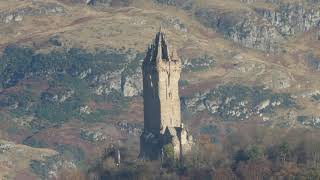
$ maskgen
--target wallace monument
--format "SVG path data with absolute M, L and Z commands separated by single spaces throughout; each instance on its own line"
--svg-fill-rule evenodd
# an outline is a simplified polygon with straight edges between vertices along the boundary
M 177 159 L 181 158 L 184 154 L 191 150 L 192 142 L 192 137 L 183 125 L 181 121 L 181 115 L 179 91 L 178 83 L 180 78 L 181 68 L 181 61 L 175 50 L 170 51 L 168 45 L 165 34 L 161 30 L 157 33 L 153 42 L 149 47 L 145 58 L 142 65 L 143 79 L 144 116 L 144 130 L 140 138 L 140 157 L 152 160 L 159 159 L 164 152 L 164 148 L 169 145 L 172 149 L 174 153 L 174 157 Z

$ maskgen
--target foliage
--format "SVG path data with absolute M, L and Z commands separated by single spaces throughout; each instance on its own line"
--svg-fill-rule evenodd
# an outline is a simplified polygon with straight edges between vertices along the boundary
M 87 52 L 81 49 L 73 48 L 61 52 L 57 51 L 54 51 L 47 54 L 39 54 L 33 51 L 31 48 L 19 47 L 15 45 L 11 45 L 5 48 L 4 55 L 0 59 L 1 63 L 0 70 L 0 80 L 3 87 L 7 88 L 15 85 L 26 76 L 44 74 L 42 75 L 53 73 L 66 73 L 72 76 L 77 76 L 84 71 L 90 69 L 96 73 L 102 73 L 108 71 L 115 71 L 124 67 L 128 62 L 128 58 L 125 53 L 111 49 L 94 53 Z
M 0 58 L 0 83 L 2 87 L 7 88 L 13 87 L 16 88 L 18 83 L 27 78 L 29 79 L 41 77 L 48 81 L 49 88 L 45 90 L 32 87 L 23 86 L 17 90 L 10 93 L 5 94 L 5 98 L 0 98 L 0 107 L 8 107 L 10 112 L 15 116 L 32 115 L 41 120 L 47 121 L 52 124 L 59 124 L 74 119 L 79 119 L 87 121 L 100 121 L 119 112 L 122 109 L 128 106 L 128 100 L 122 97 L 120 92 L 113 92 L 106 98 L 97 97 L 91 91 L 93 85 L 94 77 L 110 72 L 118 71 L 124 69 L 129 74 L 135 72 L 139 65 L 138 61 L 142 59 L 143 54 L 137 54 L 136 58 L 131 62 L 127 52 L 114 49 L 98 50 L 95 52 L 89 52 L 82 49 L 74 48 L 57 51 L 53 51 L 49 53 L 38 53 L 30 48 L 11 45 L 6 47 L 3 54 Z M 109 101 L 115 104 L 113 109 L 94 109 L 92 113 L 88 114 L 80 114 L 80 107 L 93 100 L 104 101 Z M 66 94 L 72 92 L 69 96 Z
M 260 159 L 264 157 L 264 151 L 262 147 L 256 145 L 252 145 L 254 146 L 249 147 L 246 151 L 248 159 L 251 160 L 256 160 Z
M 219 132 L 219 130 L 217 126 L 213 125 L 209 124 L 211 125 L 203 126 L 200 130 L 200 132 L 203 134 L 215 134 Z
M 74 161 L 78 163 L 79 163 L 85 160 L 85 152 L 79 147 L 73 145 L 65 144 L 59 144 L 57 147 L 57 151 L 63 156 L 66 158 L 70 158 L 70 160 Z
M 179 80 L 179 87 L 188 86 L 189 84 L 190 83 L 186 80 Z
M 131 156 L 125 155 L 120 167 L 116 168 L 105 167 L 101 164 L 95 168 L 95 177 L 105 179 L 228 179 L 276 179 L 280 178 L 287 179 L 298 179 L 304 180 L 319 179 L 320 155 L 319 146 L 320 148 L 319 133 L 314 130 L 292 129 L 287 132 L 283 132 L 283 129 L 264 127 L 255 125 L 247 126 L 235 127 L 232 130 L 235 136 L 225 136 L 226 139 L 219 144 L 213 144 L 209 141 L 205 142 L 197 141 L 191 153 L 185 156 L 179 161 L 173 162 L 169 165 L 165 162 L 161 165 L 161 161 L 144 161 L 138 160 L 134 153 Z M 173 148 L 171 144 L 164 147 L 165 154 L 173 154 Z M 125 147 L 128 151 L 132 150 L 132 145 Z M 240 139 L 233 139 L 238 136 Z M 89 174 L 93 171 L 89 171 Z
M 39 104 L 36 108 L 35 113 L 38 118 L 41 118 L 46 119 L 53 123 L 59 123 L 64 122 L 68 120 L 73 117 L 77 117 L 78 113 L 79 115 L 78 108 L 80 105 L 80 103 L 78 99 L 73 99 L 62 103 L 43 103 Z
M 172 144 L 170 143 L 168 144 L 167 144 L 163 146 L 164 160 L 164 165 L 168 167 L 173 167 L 171 166 L 175 165 L 175 159 L 174 148 Z
M 312 98 L 317 101 L 320 101 L 320 94 L 315 94 L 317 95 L 313 95 Z
M 23 144 L 33 147 L 38 148 L 46 148 L 50 146 L 44 141 L 33 137 L 29 137 L 27 138 L 23 141 Z
M 100 122 L 104 120 L 108 117 L 115 115 L 116 115 L 120 112 L 119 111 L 118 109 L 104 110 L 106 109 L 98 109 L 94 112 L 89 114 L 86 114 L 80 115 L 80 117 L 83 121 L 88 122 Z

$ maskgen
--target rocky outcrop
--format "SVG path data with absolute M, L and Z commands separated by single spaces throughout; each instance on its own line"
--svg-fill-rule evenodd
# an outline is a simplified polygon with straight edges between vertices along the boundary
M 266 21 L 260 18 L 254 13 L 250 11 L 232 12 L 222 10 L 218 9 L 208 8 L 201 8 L 196 11 L 195 15 L 200 22 L 207 26 L 215 29 L 219 32 L 223 34 L 226 38 L 238 43 L 242 44 L 243 46 L 257 49 L 266 51 L 270 51 L 274 52 L 278 51 L 280 46 L 279 43 L 284 39 L 275 27 L 271 25 Z
M 309 53 L 305 56 L 307 57 L 305 58 L 307 63 L 311 69 L 318 71 L 320 71 L 320 57 L 313 54 L 313 53 Z
M 104 74 L 99 75 L 95 75 L 93 79 L 93 83 L 95 87 L 95 93 L 99 95 L 103 94 L 107 95 L 115 91 L 120 93 L 126 97 L 130 97 L 140 95 L 142 92 L 142 76 L 141 67 L 138 65 L 142 62 L 144 53 L 133 52 L 133 54 L 129 54 L 125 56 L 127 62 L 126 66 L 116 71 L 110 71 Z
M 65 90 L 61 90 L 57 92 L 51 91 L 43 92 L 41 95 L 41 100 L 44 102 L 57 102 L 61 103 L 65 102 L 65 101 L 73 96 L 75 92 L 73 91 L 75 90 L 67 89 Z
M 264 115 L 270 114 L 279 108 L 288 108 L 294 105 L 294 101 L 289 95 L 285 94 L 272 93 L 270 90 L 263 89 L 260 87 L 254 87 L 252 88 L 244 86 L 238 86 L 221 86 L 213 90 L 200 93 L 196 93 L 194 96 L 182 98 L 182 103 L 185 110 L 194 113 L 198 113 L 203 111 L 207 111 L 212 115 L 216 117 L 220 118 L 226 121 L 231 120 L 243 120 L 251 118 L 255 116 L 260 116 L 263 120 Z
M 84 114 L 88 115 L 92 113 L 93 113 L 93 111 L 89 106 L 85 105 L 86 106 L 81 106 L 80 109 L 80 114 Z
M 180 57 L 182 58 L 182 70 L 186 72 L 199 71 L 205 70 L 213 66 L 216 61 L 215 58 L 206 54 L 204 54 L 198 57 L 192 58 L 191 58 L 184 56 Z
M 168 27 L 172 28 L 178 31 L 185 32 L 187 32 L 187 30 L 186 26 L 179 18 L 175 17 L 167 17 L 169 18 L 165 18 L 163 22 L 163 26 L 164 25 Z
M 194 0 L 154 0 L 155 2 L 166 5 L 175 6 L 176 6 L 185 10 L 191 10 L 194 6 Z
M 253 6 L 245 9 L 244 8 L 236 11 L 228 9 L 228 7 L 223 8 L 211 7 L 198 7 L 194 6 L 194 2 L 191 0 L 187 1 L 173 0 L 156 0 L 157 3 L 175 6 L 187 10 L 193 9 L 194 15 L 197 19 L 199 21 L 206 26 L 214 29 L 224 35 L 225 37 L 246 47 L 253 48 L 269 52 L 275 52 L 273 53 L 281 52 L 281 42 L 287 38 L 287 36 L 293 35 L 300 32 L 305 32 L 315 27 L 320 27 L 320 8 L 318 1 L 307 1 L 303 3 L 291 2 L 284 2 L 280 0 L 265 0 L 264 3 L 270 3 L 274 8 L 258 6 L 258 7 Z M 255 2 L 258 0 L 240 0 L 240 2 L 250 4 Z
M 310 6 L 303 5 L 302 3 L 281 3 L 278 8 L 272 9 L 255 8 L 255 11 L 260 15 L 266 20 L 270 22 L 277 30 L 279 32 L 284 36 L 293 35 L 300 32 L 305 32 L 316 26 L 320 26 L 320 5 Z
M 317 128 L 320 128 L 320 117 L 308 116 L 298 116 L 297 120 L 299 120 L 297 121 L 303 125 Z
M 126 97 L 130 97 L 138 95 L 142 93 L 142 86 L 143 88 L 142 81 L 142 75 L 141 73 L 130 76 L 124 76 L 122 79 L 122 84 L 121 89 L 122 95 Z
M 84 140 L 86 140 L 92 142 L 97 142 L 106 140 L 107 138 L 102 132 L 98 132 L 84 129 L 81 129 L 80 137 Z
M 100 75 L 94 77 L 94 81 L 97 85 L 95 89 L 95 93 L 99 95 L 105 94 L 109 94 L 114 90 L 120 92 L 121 88 L 121 71 L 112 72 L 108 72 L 104 74 Z
M 316 97 L 320 95 L 320 91 L 316 89 L 314 90 L 310 90 L 297 93 L 292 96 L 294 98 L 309 98 Z
M 123 121 L 125 122 L 118 122 L 116 127 L 120 129 L 120 130 L 125 132 L 129 134 L 130 135 L 137 136 L 141 135 L 142 131 L 143 128 L 138 124 L 127 122 Z
M 86 4 L 91 5 L 97 5 L 102 6 L 100 5 L 107 6 L 113 6 L 113 7 L 117 6 L 117 7 L 121 6 L 121 7 L 125 6 L 129 6 L 131 2 L 131 0 L 86 0 Z
M 30 6 L 16 9 L 13 11 L 8 11 L 0 12 L 0 23 L 8 24 L 9 23 L 15 22 L 19 22 L 23 20 L 25 16 L 37 16 L 53 14 L 61 14 L 65 12 L 64 7 L 60 5 L 52 3 L 45 3 L 47 4 L 39 3 L 35 3 L 35 6 Z

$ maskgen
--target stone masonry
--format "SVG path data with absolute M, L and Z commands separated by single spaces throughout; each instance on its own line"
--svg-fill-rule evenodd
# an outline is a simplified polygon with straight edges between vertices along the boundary
M 168 144 L 172 144 L 174 152 L 175 158 L 179 159 L 184 154 L 191 150 L 192 138 L 184 127 L 181 121 L 181 114 L 179 93 L 178 82 L 180 78 L 181 68 L 181 59 L 177 56 L 176 51 L 169 51 L 168 45 L 166 39 L 165 34 L 160 30 L 156 35 L 154 42 L 149 47 L 142 66 L 143 72 L 143 86 L 144 108 L 144 130 L 140 139 L 140 155 L 142 158 L 154 160 L 155 159 L 159 159 L 163 151 L 163 147 Z

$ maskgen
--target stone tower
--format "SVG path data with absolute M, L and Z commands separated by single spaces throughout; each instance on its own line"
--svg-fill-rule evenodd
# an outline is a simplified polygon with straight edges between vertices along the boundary
M 144 131 L 140 139 L 140 156 L 147 159 L 157 159 L 159 158 L 164 146 L 168 144 L 172 144 L 175 155 L 176 158 L 180 158 L 184 153 L 190 150 L 192 142 L 192 138 L 188 133 L 181 122 L 181 116 L 179 92 L 178 82 L 180 78 L 181 68 L 181 61 L 175 51 L 170 51 L 166 40 L 165 34 L 160 30 L 156 35 L 155 39 L 148 49 L 147 54 L 142 65 L 143 79 L 144 114 Z

